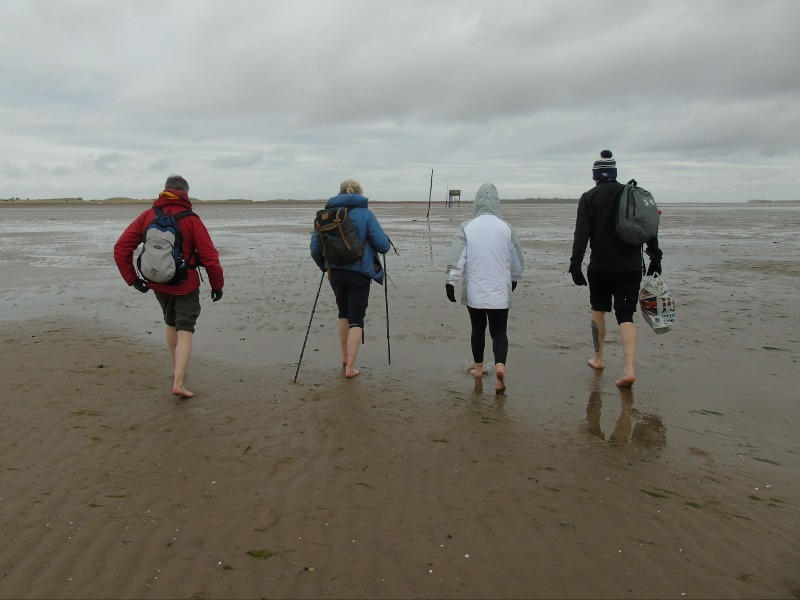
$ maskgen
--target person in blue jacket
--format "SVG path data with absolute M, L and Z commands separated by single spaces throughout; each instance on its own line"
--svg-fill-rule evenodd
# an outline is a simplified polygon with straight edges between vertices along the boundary
M 312 258 L 320 269 L 328 272 L 328 277 L 335 296 L 338 312 L 338 326 L 342 355 L 342 364 L 347 378 L 356 377 L 361 372 L 354 367 L 357 354 L 361 343 L 365 316 L 368 304 L 370 287 L 372 280 L 383 285 L 384 273 L 378 254 L 386 254 L 390 249 L 391 243 L 374 214 L 368 207 L 368 198 L 364 197 L 361 185 L 356 180 L 348 179 L 341 183 L 339 194 L 329 199 L 325 207 L 326 209 L 347 207 L 350 221 L 357 227 L 360 240 L 364 243 L 364 251 L 361 259 L 347 265 L 330 265 L 323 255 L 321 244 L 316 233 L 312 232 L 310 248 Z

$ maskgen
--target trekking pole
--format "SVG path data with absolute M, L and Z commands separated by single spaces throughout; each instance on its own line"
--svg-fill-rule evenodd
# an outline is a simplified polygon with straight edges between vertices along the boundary
M 318 291 L 315 298 L 307 330 L 298 362 L 296 372 L 294 378 L 293 383 L 296 383 L 301 363 L 306 345 L 317 303 L 320 293 L 323 281 L 325 276 L 325 272 L 323 272 L 320 281 Z
M 388 277 L 386 269 L 386 254 L 383 255 L 384 269 L 384 279 L 385 277 L 384 286 L 385 294 L 386 316 L 387 340 L 388 364 L 391 365 L 391 349 L 390 344 L 389 321 L 388 294 Z

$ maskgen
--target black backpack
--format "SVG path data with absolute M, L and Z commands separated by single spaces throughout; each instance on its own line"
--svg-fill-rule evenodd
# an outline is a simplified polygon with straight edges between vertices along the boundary
M 349 208 L 342 207 L 335 209 L 324 209 L 317 212 L 314 222 L 314 228 L 319 240 L 322 253 L 330 264 L 339 266 L 352 264 L 362 258 L 365 245 L 359 237 L 357 229 L 349 216 Z
M 641 246 L 657 236 L 660 218 L 660 212 L 651 193 L 638 186 L 636 181 L 632 179 L 623 188 L 619 200 L 616 227 L 617 238 L 630 245 Z
M 136 266 L 141 277 L 148 281 L 163 284 L 176 284 L 186 280 L 188 276 L 189 264 L 183 254 L 182 243 L 179 226 L 179 220 L 188 216 L 197 216 L 191 210 L 179 212 L 173 215 L 164 213 L 162 209 L 157 207 L 153 209 L 156 216 L 145 229 L 143 236 L 141 249 L 136 261 Z

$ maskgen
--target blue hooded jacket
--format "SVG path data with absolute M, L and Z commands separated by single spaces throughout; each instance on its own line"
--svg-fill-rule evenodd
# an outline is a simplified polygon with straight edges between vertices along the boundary
M 322 253 L 322 249 L 316 232 L 311 233 L 310 253 L 317 265 L 321 270 L 334 269 L 345 269 L 358 272 L 371 278 L 380 284 L 384 281 L 384 271 L 377 254 L 386 254 L 390 249 L 390 241 L 375 216 L 368 207 L 368 198 L 358 194 L 348 194 L 344 193 L 330 198 L 326 204 L 325 209 L 346 207 L 350 218 L 357 230 L 361 240 L 366 242 L 362 259 L 349 265 L 328 265 Z

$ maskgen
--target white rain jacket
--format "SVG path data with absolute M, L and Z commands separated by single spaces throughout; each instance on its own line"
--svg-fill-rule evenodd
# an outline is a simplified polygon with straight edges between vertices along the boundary
M 475 218 L 462 223 L 453 240 L 449 257 L 447 282 L 451 284 L 462 281 L 461 303 L 473 308 L 486 309 L 505 309 L 511 306 L 512 281 L 520 281 L 524 265 L 523 253 L 515 230 L 502 219 L 498 192 L 493 184 L 486 183 L 478 190 L 474 203 Z

